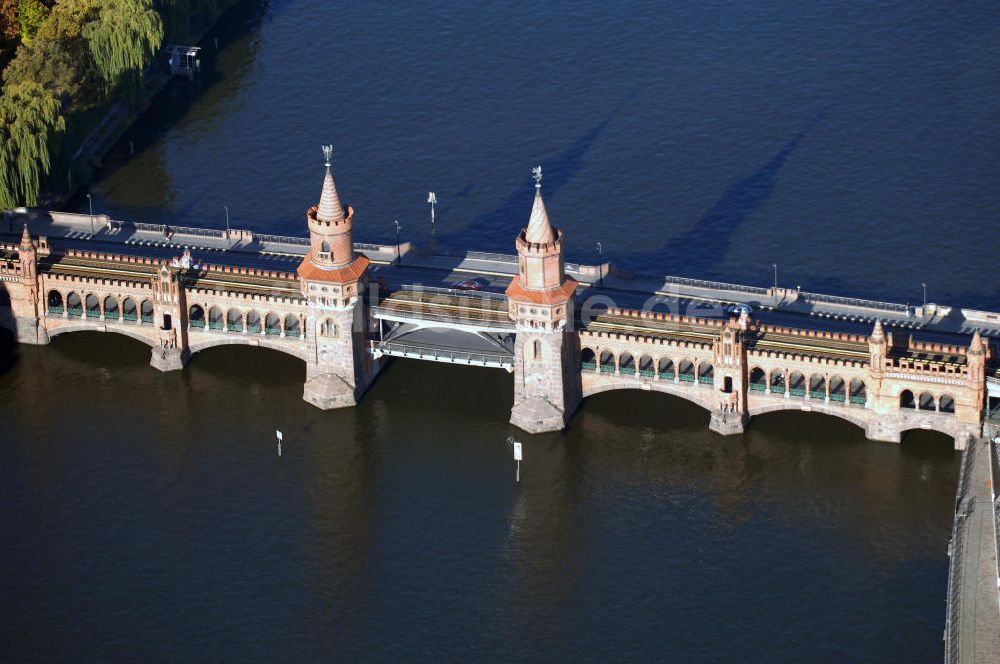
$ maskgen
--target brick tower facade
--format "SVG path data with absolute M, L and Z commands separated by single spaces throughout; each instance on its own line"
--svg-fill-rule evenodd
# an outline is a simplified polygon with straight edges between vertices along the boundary
M 517 323 L 514 364 L 515 392 L 511 423 L 531 433 L 561 430 L 576 408 L 581 398 L 578 339 L 571 329 L 574 315 L 574 298 L 577 282 L 564 274 L 563 233 L 551 226 L 541 192 L 541 166 L 534 170 L 536 182 L 536 192 L 528 224 L 520 233 L 516 241 L 519 265 L 518 275 L 507 288 L 510 318 Z
M 747 312 L 740 312 L 729 317 L 720 334 L 713 344 L 713 381 L 716 397 L 712 406 L 710 429 L 719 433 L 728 435 L 742 432 L 748 422 L 746 389 L 748 381 L 747 374 L 745 335 L 749 321 Z
M 307 210 L 307 222 L 310 234 L 310 250 L 297 268 L 303 296 L 307 299 L 307 314 L 304 332 L 308 351 L 306 380 L 303 397 L 308 402 L 322 409 L 329 409 L 353 406 L 368 387 L 380 367 L 367 348 L 371 325 L 364 298 L 367 287 L 369 259 L 353 252 L 352 228 L 355 209 L 341 203 L 331 171 L 332 147 L 325 146 L 326 170 L 319 204 Z
M 25 225 L 18 251 L 20 270 L 20 280 L 10 288 L 11 305 L 16 336 L 19 343 L 34 344 L 46 344 L 49 340 L 46 330 L 39 320 L 44 303 L 39 290 L 38 265 L 38 250 Z

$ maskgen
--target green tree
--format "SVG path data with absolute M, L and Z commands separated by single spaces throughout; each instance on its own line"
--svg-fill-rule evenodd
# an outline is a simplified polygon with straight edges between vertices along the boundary
M 49 8 L 37 0 L 18 0 L 18 16 L 21 34 L 21 42 L 28 45 L 44 23 L 49 13 Z
M 18 14 L 18 0 L 0 0 L 0 42 L 7 44 L 15 42 L 19 37 L 21 29 Z
M 139 80 L 138 75 L 159 47 L 163 39 L 163 23 L 158 13 L 153 9 L 152 0 L 102 0 L 97 18 L 83 25 L 82 33 L 87 42 L 93 61 L 109 92 L 121 85 L 131 91 L 135 90 Z
M 54 96 L 35 82 L 22 82 L 5 89 L 0 101 L 0 208 L 10 208 L 22 205 L 37 205 L 42 187 L 51 169 L 60 136 L 65 129 L 65 122 L 60 112 L 60 103 Z

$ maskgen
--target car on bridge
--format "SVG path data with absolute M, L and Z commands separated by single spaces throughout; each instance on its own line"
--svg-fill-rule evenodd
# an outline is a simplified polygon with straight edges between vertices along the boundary
M 454 283 L 452 287 L 459 290 L 481 290 L 489 286 L 489 281 L 484 277 L 475 277 L 473 278 L 464 280 Z

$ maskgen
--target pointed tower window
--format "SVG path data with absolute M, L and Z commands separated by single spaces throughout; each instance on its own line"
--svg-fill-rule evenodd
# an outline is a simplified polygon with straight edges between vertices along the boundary
M 533 343 L 533 358 L 536 360 L 541 360 L 542 356 L 542 345 L 540 340 L 536 339 Z

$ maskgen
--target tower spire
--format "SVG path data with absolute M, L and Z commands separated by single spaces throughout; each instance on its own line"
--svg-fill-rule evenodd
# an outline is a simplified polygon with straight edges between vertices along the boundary
M 345 218 L 344 209 L 338 194 L 331 171 L 331 162 L 333 150 L 332 145 L 322 145 L 326 169 L 321 196 L 317 212 L 317 220 L 330 222 L 339 221 Z
M 871 336 L 871 340 L 875 342 L 882 342 L 885 338 L 883 328 L 880 319 L 877 319 Z
M 21 240 L 21 246 L 26 247 L 30 246 L 32 243 L 31 237 L 28 229 L 28 225 L 24 223 L 23 230 Z
M 555 234 L 550 223 L 542 196 L 541 191 L 542 168 L 539 164 L 533 170 L 533 176 L 536 182 L 535 184 L 536 192 L 529 220 L 525 234 L 525 238 L 529 243 L 550 244 L 555 238 Z

